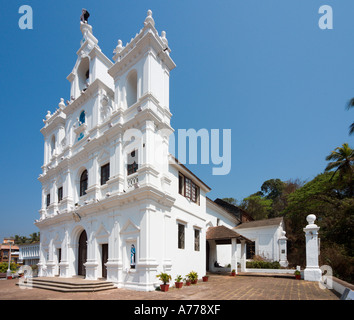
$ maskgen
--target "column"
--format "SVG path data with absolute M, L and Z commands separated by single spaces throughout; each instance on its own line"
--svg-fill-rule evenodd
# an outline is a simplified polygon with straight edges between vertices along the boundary
M 235 270 L 237 275 L 238 272 L 237 267 L 237 240 L 236 238 L 232 238 L 231 241 L 232 241 L 231 258 L 231 272 L 234 268 Z
M 313 222 L 316 220 L 316 216 L 311 214 L 307 216 L 306 221 L 307 219 L 308 225 L 302 230 L 305 232 L 306 242 L 306 267 L 304 271 L 304 280 L 311 281 L 321 281 L 322 273 L 319 267 L 318 262 L 319 249 L 318 242 L 318 231 L 320 228 Z
M 281 236 L 278 241 L 279 241 L 279 262 L 281 267 L 286 267 L 288 266 L 287 255 L 287 239 L 285 235 L 287 233 L 284 231 L 282 231 Z
M 241 272 L 246 272 L 246 242 L 245 240 L 241 240 Z

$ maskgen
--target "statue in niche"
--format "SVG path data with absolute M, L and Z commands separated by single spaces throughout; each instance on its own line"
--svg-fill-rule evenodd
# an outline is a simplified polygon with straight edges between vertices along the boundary
M 135 261 L 136 250 L 134 244 L 132 244 L 131 247 L 131 259 L 130 264 L 132 269 L 133 268 L 134 270 L 135 266 L 135 263 L 136 259 Z
M 86 23 L 86 24 L 88 23 L 88 19 L 90 15 L 88 11 L 87 10 L 83 8 L 82 10 L 82 14 L 81 15 L 80 20 L 82 23 Z

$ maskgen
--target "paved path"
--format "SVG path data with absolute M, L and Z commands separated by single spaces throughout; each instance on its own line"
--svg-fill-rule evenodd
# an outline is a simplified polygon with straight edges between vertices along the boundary
M 0 300 L 105 300 L 340 300 L 332 291 L 320 289 L 317 283 L 300 280 L 296 280 L 292 278 L 241 276 L 232 277 L 225 275 L 211 275 L 208 282 L 198 282 L 198 285 L 185 286 L 181 289 L 172 288 L 167 292 L 161 292 L 157 291 L 149 292 L 140 292 L 124 289 L 116 289 L 107 291 L 87 293 L 62 293 L 40 289 L 23 289 L 15 285 L 19 280 L 0 280 Z

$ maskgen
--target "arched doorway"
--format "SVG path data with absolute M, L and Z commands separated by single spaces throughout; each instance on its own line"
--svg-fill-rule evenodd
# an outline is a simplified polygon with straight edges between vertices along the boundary
M 78 275 L 86 276 L 86 270 L 84 264 L 86 262 L 87 258 L 87 235 L 85 229 L 81 234 L 79 238 L 78 258 Z

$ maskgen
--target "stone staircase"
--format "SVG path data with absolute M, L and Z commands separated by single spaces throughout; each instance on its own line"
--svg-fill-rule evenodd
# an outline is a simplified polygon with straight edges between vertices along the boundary
M 38 278 L 31 278 L 23 280 L 22 283 L 16 283 L 18 285 L 35 288 L 50 290 L 54 291 L 71 293 L 76 292 L 96 292 L 106 290 L 118 289 L 112 283 L 104 280 L 87 280 L 80 278 L 76 277 L 70 278 L 46 277 L 40 277 Z

